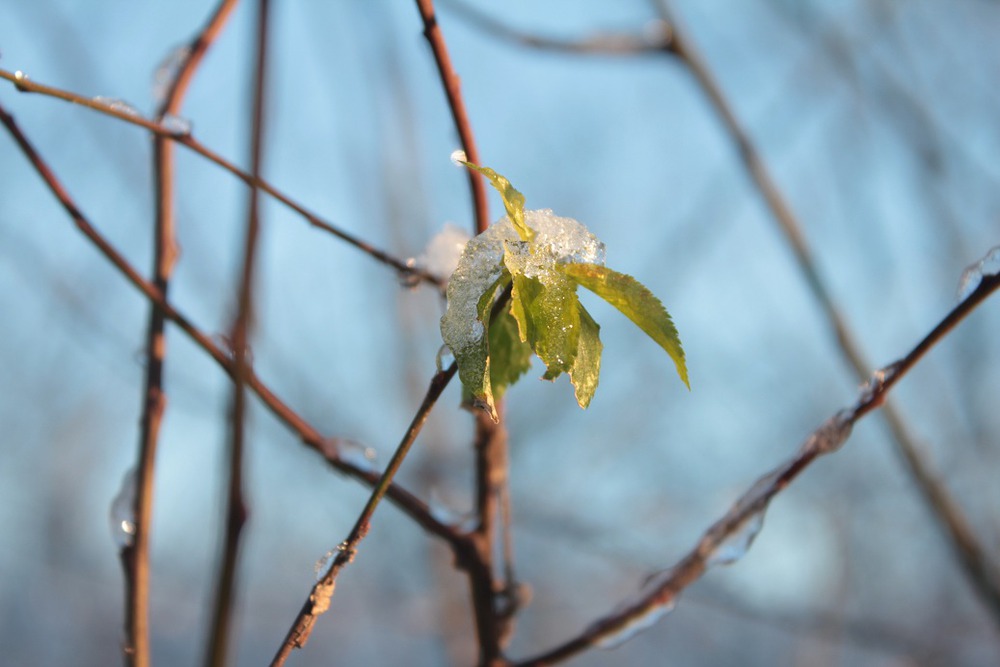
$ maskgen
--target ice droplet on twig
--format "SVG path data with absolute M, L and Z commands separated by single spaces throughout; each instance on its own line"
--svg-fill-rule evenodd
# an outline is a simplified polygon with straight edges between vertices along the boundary
M 732 564 L 744 557 L 762 528 L 767 507 L 766 505 L 751 514 L 733 531 L 718 544 L 706 560 L 706 566 L 711 567 Z
M 343 541 L 334 548 L 329 550 L 318 560 L 314 566 L 314 571 L 317 581 L 323 579 L 329 572 L 338 554 L 349 552 L 349 546 L 347 542 Z M 353 558 L 353 554 L 349 554 L 349 563 Z
M 160 105 L 166 98 L 181 67 L 190 55 L 190 47 L 186 45 L 181 45 L 171 50 L 159 64 L 154 72 L 152 90 L 153 99 L 155 104 Z
M 190 120 L 186 118 L 172 114 L 167 114 L 162 117 L 160 123 L 162 127 L 173 135 L 182 136 L 187 136 L 191 134 L 192 130 L 192 124 Z
M 653 606 L 638 615 L 631 617 L 624 626 L 612 633 L 604 635 L 594 642 L 595 646 L 602 649 L 612 649 L 621 645 L 643 631 L 651 627 L 674 609 L 676 605 L 676 598 L 671 597 L 666 603 Z
M 802 447 L 803 451 L 813 452 L 817 455 L 824 455 L 834 452 L 844 444 L 850 435 L 853 427 L 852 417 L 853 411 L 847 409 L 839 411 L 825 422 L 810 436 Z
M 112 501 L 110 508 L 110 517 L 112 536 L 119 549 L 133 545 L 136 528 L 134 509 L 137 482 L 135 468 L 130 468 L 124 475 L 118 491 Z
M 957 295 L 959 301 L 964 301 L 978 288 L 984 276 L 994 276 L 1000 273 L 1000 246 L 995 246 L 980 260 L 967 267 L 963 273 L 960 282 Z
M 367 473 L 375 473 L 379 472 L 378 468 L 376 464 L 377 454 L 376 450 L 372 447 L 366 446 L 351 440 L 338 438 L 334 442 L 334 448 L 336 456 L 343 462 Z
M 447 362 L 449 366 L 454 359 L 454 356 L 450 348 L 444 343 L 438 350 L 435 361 L 437 372 L 442 372 Z
M 120 99 L 96 96 L 92 101 L 111 110 L 128 116 L 141 117 L 139 111 L 126 102 Z
M 467 156 L 464 150 L 460 149 L 457 149 L 452 152 L 450 156 L 450 160 L 457 166 L 465 166 L 461 163 L 468 161 Z

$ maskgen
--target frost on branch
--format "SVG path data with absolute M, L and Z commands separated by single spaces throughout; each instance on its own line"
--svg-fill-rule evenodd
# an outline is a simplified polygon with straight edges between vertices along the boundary
M 576 291 L 580 284 L 609 302 L 631 319 L 670 355 L 683 382 L 688 383 L 683 351 L 674 324 L 658 299 L 635 279 L 605 267 L 605 245 L 576 220 L 557 216 L 550 210 L 524 211 L 524 197 L 504 178 L 491 169 L 463 163 L 488 177 L 502 196 L 508 214 L 468 242 L 447 287 L 448 308 L 440 324 L 444 342 L 454 353 L 467 400 L 498 418 L 494 401 L 528 369 L 532 352 L 547 366 L 543 378 L 551 381 L 566 372 L 574 386 L 577 403 L 587 408 L 597 387 L 602 349 L 599 327 L 579 301 Z

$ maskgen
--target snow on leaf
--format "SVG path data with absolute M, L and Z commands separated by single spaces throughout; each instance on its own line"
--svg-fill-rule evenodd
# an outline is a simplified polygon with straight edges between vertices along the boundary
M 676 329 L 668 313 L 658 298 L 644 286 L 631 276 L 614 271 L 606 267 L 590 264 L 572 263 L 559 266 L 562 272 L 581 285 L 604 299 L 624 314 L 666 351 L 673 361 L 680 379 L 690 388 L 683 349 Z

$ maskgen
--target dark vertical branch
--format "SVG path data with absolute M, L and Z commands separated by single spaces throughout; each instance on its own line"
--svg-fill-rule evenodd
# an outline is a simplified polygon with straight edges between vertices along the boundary
M 711 72 L 684 31 L 674 19 L 665 0 L 658 0 L 662 15 L 672 25 L 673 41 L 668 50 L 683 61 L 718 113 L 738 152 L 745 169 L 764 200 L 792 251 L 799 269 L 834 333 L 840 350 L 859 381 L 864 381 L 871 367 L 865 359 L 860 346 L 821 276 L 810 252 L 800 225 L 776 185 L 760 155 L 740 123 Z M 902 459 L 910 476 L 951 548 L 972 588 L 989 609 L 995 622 L 1000 624 L 1000 574 L 993 565 L 960 507 L 930 468 L 900 412 L 891 403 L 885 405 L 882 411 L 890 430 L 897 452 Z
M 511 551 L 510 525 L 506 520 L 510 512 L 500 513 L 500 499 L 506 496 L 507 473 L 506 464 L 507 437 L 504 427 L 478 415 L 476 419 L 475 449 L 476 455 L 476 491 L 479 526 L 474 537 L 482 567 L 468 569 L 475 613 L 481 665 L 496 664 L 500 659 L 502 645 L 511 626 L 508 622 L 502 632 L 498 609 L 493 556 L 497 535 L 501 533 L 506 553 Z M 461 92 L 459 79 L 452 66 L 443 35 L 438 24 L 432 0 L 416 0 L 424 27 L 424 35 L 431 47 L 456 128 L 468 161 L 481 164 Z M 474 205 L 477 234 L 482 232 L 490 225 L 483 178 L 476 171 L 467 170 Z M 508 604 L 504 614 L 509 622 L 514 609 Z M 505 572 L 513 573 L 513 564 L 508 560 L 504 565 Z M 486 576 L 485 582 L 476 578 Z
M 217 667 L 225 665 L 232 623 L 239 542 L 247 511 L 243 493 L 243 480 L 246 410 L 246 387 L 251 377 L 249 341 L 253 318 L 253 290 L 260 225 L 259 188 L 253 187 L 249 191 L 248 218 L 236 316 L 230 335 L 233 358 L 233 387 L 228 488 L 226 505 L 224 541 L 215 597 L 212 627 L 205 664 Z M 269 0 L 260 0 L 258 7 L 256 40 L 254 46 L 255 57 L 250 145 L 252 178 L 258 181 L 261 172 L 264 136 L 264 105 L 266 97 L 266 72 L 269 13 Z
M 136 493 L 133 512 L 135 531 L 132 542 L 123 547 L 120 554 L 125 580 L 125 637 L 123 652 L 126 664 L 142 667 L 150 664 L 149 633 L 149 542 L 154 491 L 154 471 L 160 427 L 166 406 L 166 397 L 163 387 L 164 364 L 166 356 L 165 315 L 161 307 L 153 303 L 150 313 L 146 347 L 146 373 L 138 459 L 136 467 Z M 155 220 L 152 283 L 163 296 L 167 296 L 170 279 L 177 256 L 174 216 L 174 145 L 162 136 L 154 135 Z M 185 93 L 204 55 L 221 31 L 235 4 L 235 0 L 223 0 L 205 26 L 193 41 L 187 56 L 170 85 L 169 91 L 157 113 L 158 123 L 167 115 L 179 113 Z

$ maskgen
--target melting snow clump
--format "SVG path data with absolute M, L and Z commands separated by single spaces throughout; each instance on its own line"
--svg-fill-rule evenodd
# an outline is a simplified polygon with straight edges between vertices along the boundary
M 481 234 L 468 241 L 447 287 L 448 308 L 441 322 L 442 334 L 445 342 L 457 356 L 465 350 L 480 345 L 486 332 L 483 323 L 479 321 L 477 307 L 480 296 L 488 292 L 491 285 L 496 287 L 505 267 L 503 253 L 507 253 L 506 261 L 529 277 L 536 278 L 546 284 L 564 277 L 552 271 L 556 263 L 586 263 L 603 265 L 605 261 L 605 245 L 583 225 L 574 219 L 556 216 L 550 209 L 525 211 L 525 223 L 537 233 L 531 244 L 521 240 L 509 218 L 505 217 L 497 221 Z

